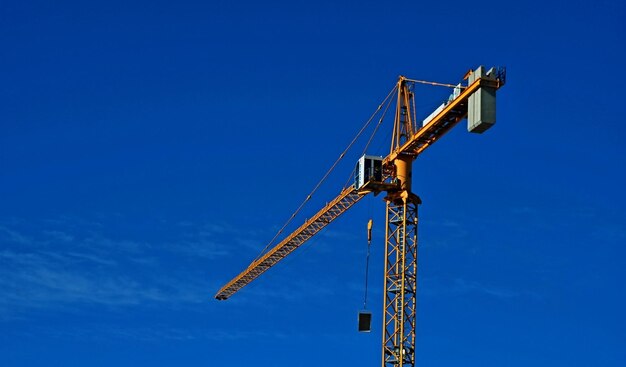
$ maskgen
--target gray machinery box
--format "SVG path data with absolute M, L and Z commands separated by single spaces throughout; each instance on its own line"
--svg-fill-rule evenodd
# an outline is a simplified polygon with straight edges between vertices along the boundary
M 496 120 L 496 89 L 492 87 L 486 87 L 482 86 L 468 98 L 468 114 L 467 118 L 468 124 L 468 131 L 475 133 L 482 133 L 495 124 Z M 468 85 L 470 85 L 479 78 L 496 80 L 496 70 L 493 68 L 486 72 L 484 66 L 480 66 L 469 76 Z

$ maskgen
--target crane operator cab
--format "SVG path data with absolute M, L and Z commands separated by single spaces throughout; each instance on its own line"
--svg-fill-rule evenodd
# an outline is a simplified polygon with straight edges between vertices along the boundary
M 356 165 L 355 174 L 355 182 L 354 184 L 356 189 L 359 190 L 365 189 L 365 187 L 370 181 L 379 183 L 383 180 L 382 164 L 383 158 L 375 156 L 363 155 L 358 161 Z

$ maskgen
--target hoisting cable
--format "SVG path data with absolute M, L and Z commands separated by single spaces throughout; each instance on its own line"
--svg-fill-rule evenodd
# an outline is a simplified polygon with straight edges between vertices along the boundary
M 421 80 L 411 79 L 406 78 L 405 80 L 411 82 L 429 85 L 435 86 L 439 86 L 446 87 L 455 88 L 459 86 L 450 84 L 443 83 L 433 82 Z M 467 87 L 461 86 L 461 88 L 465 88 Z
M 412 89 L 410 89 L 411 93 L 413 93 L 413 98 L 411 98 L 412 102 L 412 106 L 413 116 L 412 116 L 414 125 L 415 124 L 417 124 L 416 112 L 415 99 L 415 93 L 414 88 L 415 90 L 415 84 L 413 84 L 412 87 Z M 420 128 L 416 129 L 419 130 L 419 129 Z
M 367 253 L 366 257 L 365 276 L 365 290 L 364 301 L 363 310 L 367 309 L 367 302 L 368 284 L 369 264 L 370 252 L 372 232 L 373 221 L 370 219 L 367 224 Z
M 391 104 L 392 100 L 390 98 L 376 126 L 364 148 L 361 156 L 365 155 L 373 139 L 381 125 Z M 355 169 L 353 169 L 352 173 L 351 173 L 343 187 L 347 188 L 353 177 L 355 173 Z M 396 85 L 390 93 L 390 95 L 396 91 L 398 85 Z
M 317 184 L 311 192 L 300 205 L 267 245 L 263 249 L 254 261 L 256 261 L 262 257 L 267 250 L 301 210 L 307 202 L 311 199 L 313 195 L 318 189 L 337 165 L 344 157 L 348 151 L 369 125 L 373 119 L 394 92 L 397 87 L 397 84 L 387 95 L 357 134 L 336 160 L 331 167 Z

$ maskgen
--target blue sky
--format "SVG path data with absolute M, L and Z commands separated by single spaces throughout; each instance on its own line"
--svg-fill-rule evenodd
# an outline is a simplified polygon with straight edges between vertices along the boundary
M 420 196 L 420 286 L 417 337 L 417 364 L 440 366 L 622 366 L 626 363 L 625 280 L 626 129 L 621 120 L 626 11 L 624 2 L 394 2 L 206 2 L 53 2 L 19 1 L 0 4 L 0 366 L 180 366 L 327 366 L 380 364 L 384 204 L 380 198 L 367 198 L 295 254 L 226 302 L 212 300 L 218 288 L 248 265 L 310 191 L 391 88 L 398 75 L 450 83 L 458 82 L 466 71 L 481 64 L 508 66 L 508 84 L 498 92 L 498 123 L 484 135 L 467 134 L 462 123 L 414 163 L 414 189 Z M 374 314 L 372 334 L 356 333 L 356 312 L 362 307 L 366 221 L 375 221 L 371 263 L 369 308 Z M 294 225 L 299 223 L 340 190 L 360 152 L 354 152 L 341 164 Z M 418 89 L 418 113 L 426 116 L 448 92 L 437 88 Z M 389 125 L 385 125 L 370 154 L 386 154 Z

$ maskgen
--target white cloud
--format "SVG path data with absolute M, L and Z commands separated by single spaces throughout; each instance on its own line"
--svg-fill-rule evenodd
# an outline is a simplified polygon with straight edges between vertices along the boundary
M 194 307 L 212 300 L 212 295 L 221 285 L 214 282 L 214 274 L 225 259 L 236 262 L 245 257 L 254 257 L 263 242 L 256 239 L 267 235 L 235 228 L 217 223 L 203 224 L 173 222 L 166 230 L 168 237 L 161 240 L 114 236 L 107 232 L 107 226 L 90 225 L 88 221 L 64 219 L 39 223 L 25 223 L 2 227 L 7 245 L 0 249 L 0 292 L 4 295 L 0 299 L 0 318 L 16 317 L 27 312 L 62 310 L 71 312 L 86 304 L 110 308 L 137 307 Z M 244 294 L 238 295 L 235 302 L 258 302 L 267 305 L 267 300 L 291 302 L 310 297 L 333 296 L 333 285 L 311 284 L 288 280 L 286 285 L 258 287 L 251 285 Z
M 74 236 L 73 236 L 62 231 L 53 230 L 51 231 L 43 231 L 44 235 L 48 236 L 51 240 L 56 241 L 65 242 L 65 243 L 74 241 Z
M 82 221 L 72 223 L 68 218 L 61 221 L 38 223 L 28 223 L 29 230 L 4 226 L 0 227 L 0 304 L 0 319 L 16 318 L 25 311 L 71 309 L 87 304 L 111 307 L 134 307 L 163 305 L 181 307 L 191 306 L 208 300 L 215 284 L 208 284 L 206 269 L 212 260 L 229 254 L 225 246 L 200 234 L 208 231 L 206 226 L 185 226 L 184 232 L 174 224 L 174 235 L 181 239 L 173 245 L 165 242 L 130 239 L 114 239 L 103 234 L 106 229 L 98 230 L 91 226 L 81 227 Z M 216 227 L 209 227 L 217 234 L 224 233 Z M 185 266 L 177 266 L 178 262 Z
M 4 239 L 6 241 L 15 243 L 20 244 L 30 244 L 32 241 L 32 239 L 16 231 L 0 225 L 0 240 Z
M 538 298 L 538 295 L 529 291 L 484 284 L 476 281 L 459 278 L 451 280 L 445 280 L 437 278 L 423 278 L 418 286 L 420 294 L 427 296 L 456 296 L 470 294 L 480 294 L 503 299 L 508 299 L 520 297 L 527 297 Z
M 91 324 L 78 327 L 67 327 L 60 329 L 41 328 L 19 332 L 23 336 L 40 337 L 44 335 L 65 340 L 93 340 L 112 339 L 147 342 L 177 341 L 200 340 L 207 341 L 224 342 L 244 340 L 248 339 L 281 340 L 288 338 L 292 339 L 302 337 L 301 333 L 293 334 L 277 331 L 253 330 L 239 330 L 231 328 L 218 329 L 196 328 L 179 328 L 162 325 L 143 327 L 116 326 L 112 325 Z

